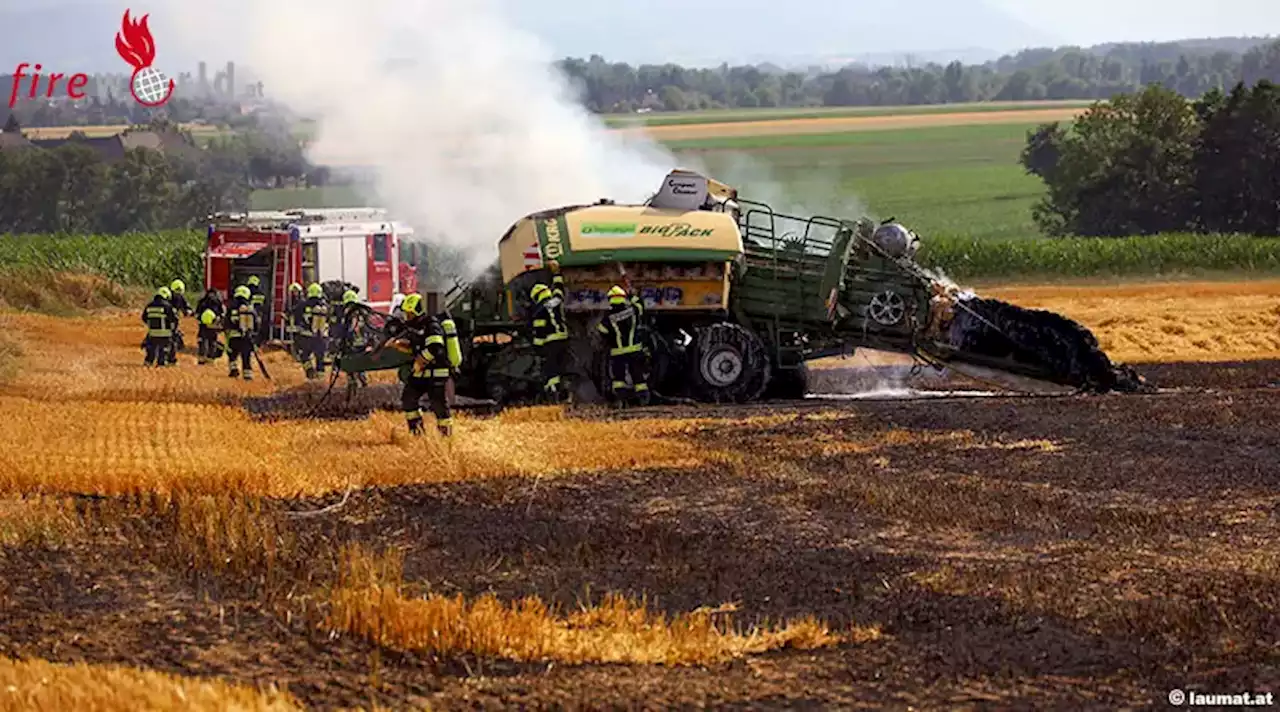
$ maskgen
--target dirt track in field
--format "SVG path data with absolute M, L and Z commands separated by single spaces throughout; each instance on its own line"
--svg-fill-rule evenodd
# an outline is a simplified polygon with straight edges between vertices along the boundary
M 816 134 L 986 124 L 1024 124 L 1071 120 L 1085 110 L 1073 107 L 1060 107 L 1048 109 L 917 114 L 911 115 L 781 119 L 772 120 L 638 127 L 618 130 L 626 132 L 643 132 L 658 140 L 665 141 Z

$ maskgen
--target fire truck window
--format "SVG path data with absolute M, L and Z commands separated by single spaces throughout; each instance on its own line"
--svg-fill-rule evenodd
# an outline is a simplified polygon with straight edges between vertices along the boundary
M 389 261 L 388 234 L 375 234 L 373 237 L 373 262 L 384 263 Z

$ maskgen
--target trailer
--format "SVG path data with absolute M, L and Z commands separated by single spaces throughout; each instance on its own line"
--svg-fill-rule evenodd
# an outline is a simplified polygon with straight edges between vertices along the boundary
M 270 330 L 270 338 L 286 340 L 285 315 L 290 283 L 327 285 L 330 299 L 339 299 L 344 288 L 355 288 L 363 300 L 375 309 L 391 311 L 394 295 L 418 290 L 418 265 L 425 265 L 425 245 L 413 241 L 413 229 L 407 224 L 393 220 L 383 208 L 346 208 L 342 209 L 300 209 L 280 211 L 258 211 L 210 216 L 204 259 L 206 288 L 216 289 L 227 299 L 234 287 L 257 275 L 267 299 L 264 319 Z

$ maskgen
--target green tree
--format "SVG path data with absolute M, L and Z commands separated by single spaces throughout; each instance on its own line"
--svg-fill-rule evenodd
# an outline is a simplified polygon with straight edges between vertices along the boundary
M 1062 145 L 1066 138 L 1066 132 L 1058 121 L 1039 126 L 1036 130 L 1028 132 L 1026 145 L 1020 156 L 1020 162 L 1027 172 L 1046 181 L 1051 181 L 1055 179 L 1054 175 L 1061 157 Z
M 113 164 L 109 172 L 109 184 L 106 203 L 101 215 L 101 226 L 104 231 L 114 233 L 163 229 L 170 226 L 174 198 L 177 192 L 171 181 L 170 165 L 161 154 L 155 151 L 140 148 L 127 151 L 123 159 Z
M 34 150 L 0 153 L 4 160 L 0 174 L 0 232 L 50 232 L 57 229 L 59 207 L 65 170 L 53 152 Z
M 1265 79 L 1250 89 L 1239 83 L 1226 97 L 1219 92 L 1206 96 L 1197 106 L 1205 124 L 1195 159 L 1199 218 L 1200 226 L 1209 231 L 1273 235 L 1280 233 L 1280 88 Z
M 1047 196 L 1032 210 L 1035 221 L 1050 235 L 1074 234 L 1100 236 L 1118 236 L 1188 229 L 1194 222 L 1194 155 L 1201 124 L 1193 106 L 1174 91 L 1154 85 L 1135 95 L 1119 95 L 1109 102 L 1094 105 L 1074 123 L 1071 131 L 1053 140 L 1059 160 L 1041 176 L 1048 189 Z M 1043 138 L 1037 147 L 1034 133 L 1028 145 L 1028 152 L 1044 151 Z
M 60 188 L 57 230 L 69 232 L 92 231 L 97 227 L 106 196 L 108 171 L 100 153 L 87 146 L 77 143 L 67 143 L 52 151 L 53 156 L 63 167 L 63 179 Z

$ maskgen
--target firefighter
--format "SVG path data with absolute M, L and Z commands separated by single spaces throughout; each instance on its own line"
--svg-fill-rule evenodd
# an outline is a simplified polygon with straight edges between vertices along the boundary
M 316 282 L 307 287 L 306 298 L 301 305 L 301 317 L 297 333 L 300 343 L 300 355 L 308 379 L 314 379 L 325 371 L 326 344 L 329 328 L 330 307 L 325 301 L 322 286 Z
M 185 283 L 180 279 L 174 279 L 169 287 L 171 294 L 170 302 L 176 314 L 183 316 L 191 316 L 193 312 L 185 297 Z M 185 346 L 180 317 L 176 322 L 174 328 L 174 335 L 171 341 L 167 359 L 170 364 L 177 364 L 177 353 L 183 350 Z
M 361 321 L 350 317 L 352 305 L 360 305 L 358 294 L 355 290 L 348 290 L 343 294 L 341 303 L 335 311 L 335 318 L 329 330 L 329 335 L 335 346 L 334 350 L 340 355 L 343 353 L 363 351 L 366 345 Z M 367 376 L 361 372 L 348 375 L 348 389 L 354 389 L 357 384 L 362 387 L 368 385 Z
M 265 295 L 261 287 L 261 279 L 256 275 L 251 275 L 246 282 L 251 294 L 250 302 L 256 314 L 258 329 L 253 335 L 254 343 L 259 344 L 263 342 L 268 322 L 265 311 Z
M 648 370 L 642 342 L 640 338 L 642 312 L 637 310 L 634 300 L 629 298 L 625 289 L 620 286 L 613 286 L 608 293 L 610 310 L 596 327 L 606 344 L 611 382 L 611 392 L 621 405 L 635 398 L 642 406 L 649 402 Z
M 568 391 L 564 378 L 569 354 L 568 347 L 569 334 L 564 315 L 563 298 L 557 295 L 546 284 L 538 283 L 531 290 L 530 295 L 535 305 L 531 320 L 533 343 L 542 358 L 542 373 L 544 384 L 544 397 L 552 402 L 562 402 L 567 399 Z
M 420 436 L 424 431 L 420 401 L 424 395 L 428 396 L 438 431 L 445 437 L 451 437 L 453 421 L 447 395 L 448 381 L 452 373 L 444 329 L 438 319 L 425 315 L 423 299 L 420 294 L 413 293 L 406 296 L 402 308 L 407 318 L 407 344 L 412 351 L 414 360 L 408 374 L 403 375 L 402 406 L 410 433 Z
M 210 287 L 196 305 L 196 312 L 199 323 L 198 334 L 198 364 L 203 365 L 210 360 L 216 360 L 221 356 L 222 346 L 219 340 L 219 333 L 224 313 L 224 307 L 220 293 L 217 289 Z
M 252 305 L 252 293 L 248 285 L 241 285 L 235 289 L 230 307 L 225 316 L 224 330 L 227 337 L 227 350 L 230 366 L 229 377 L 239 376 L 242 368 L 244 381 L 252 380 L 252 367 L 251 360 L 254 350 L 253 336 L 257 333 L 259 320 L 257 312 Z
M 140 319 L 148 327 L 144 343 L 146 353 L 144 366 L 165 366 L 170 364 L 168 357 L 178 317 L 170 301 L 171 293 L 168 287 L 159 287 L 152 300 L 145 306 Z
M 289 344 L 290 353 L 300 364 L 302 360 L 297 334 L 301 318 L 301 306 L 304 300 L 303 293 L 303 286 L 299 283 L 295 282 L 290 284 L 285 309 L 286 334 Z

